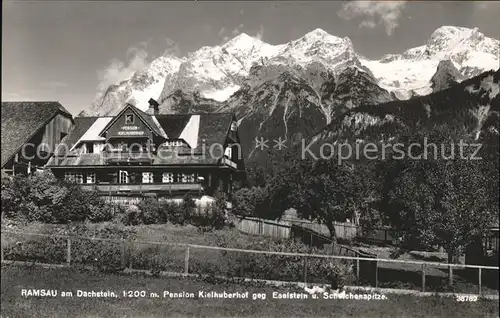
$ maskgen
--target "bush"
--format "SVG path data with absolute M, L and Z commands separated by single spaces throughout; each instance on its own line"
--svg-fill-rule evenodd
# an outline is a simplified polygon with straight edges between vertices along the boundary
M 191 224 L 200 228 L 202 232 L 207 232 L 222 229 L 226 223 L 226 198 L 222 196 L 217 198 L 215 204 L 208 205 L 203 208 L 203 212 L 200 214 L 192 216 L 190 222 Z
M 99 222 L 108 220 L 112 217 L 106 204 L 97 191 L 88 191 L 82 190 L 80 186 L 74 183 L 63 182 L 55 178 L 53 174 L 49 171 L 43 171 L 28 176 L 20 175 L 2 178 L 2 206 L 5 217 L 23 220 L 30 222 L 36 221 L 46 223 L 55 223 L 66 224 L 72 222 L 80 222 L 88 220 L 95 222 Z
M 53 209 L 59 207 L 63 200 L 67 195 L 67 190 L 59 185 L 57 179 L 49 172 L 45 171 L 29 176 L 19 175 L 9 178 L 2 178 L 2 207 L 6 217 L 17 218 L 29 221 L 37 221 L 49 223 L 54 222 Z
M 155 224 L 166 223 L 167 219 L 166 220 L 166 215 L 162 211 L 162 204 L 156 199 L 152 198 L 148 198 L 141 201 L 137 206 L 140 212 L 139 218 L 141 219 L 141 223 L 146 224 Z
M 111 221 L 115 224 L 128 225 L 127 206 L 126 206 L 119 204 L 111 204 L 110 206 L 113 212 L 113 217 Z
M 182 205 L 182 202 L 180 205 L 179 203 L 166 201 L 162 206 L 163 213 L 166 215 L 167 220 L 173 224 L 178 225 L 184 225 L 188 221 L 185 209 Z
M 267 201 L 268 194 L 265 188 L 259 187 L 253 187 L 251 188 L 243 188 L 235 192 L 233 196 L 233 201 L 234 205 L 233 208 L 234 214 L 244 216 L 248 216 L 261 217 L 266 218 L 268 206 Z
M 126 207 L 123 220 L 123 224 L 126 225 L 137 225 L 142 224 L 142 220 L 140 215 L 141 211 L 139 209 L 136 205 L 128 205 L 130 206 Z
M 92 205 L 90 207 L 90 211 L 88 216 L 88 220 L 95 223 L 111 221 L 115 215 L 115 213 L 116 207 L 112 204 L 107 203 L 103 203 L 103 205 L 102 206 Z

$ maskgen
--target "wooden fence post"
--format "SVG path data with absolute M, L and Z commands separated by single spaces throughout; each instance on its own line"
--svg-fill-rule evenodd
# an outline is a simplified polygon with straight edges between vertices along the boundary
M 187 246 L 185 254 L 185 260 L 184 269 L 184 273 L 187 274 L 189 273 L 189 264 L 190 252 L 190 248 L 191 247 Z
M 69 238 L 67 238 L 67 257 L 66 262 L 69 267 L 71 264 L 71 239 Z
M 129 260 L 128 265 L 129 269 L 132 269 L 133 265 L 133 259 L 132 255 L 133 249 L 133 243 L 132 241 L 128 241 L 127 247 L 128 247 Z
M 240 253 L 242 252 L 239 253 L 241 262 L 240 267 L 240 277 L 243 278 L 244 278 L 244 268 L 245 258 L 243 257 L 244 253 Z
M 358 255 L 358 258 L 356 260 L 356 281 L 359 285 L 360 277 L 360 260 Z
M 425 264 L 422 264 L 422 270 L 421 268 L 422 278 L 422 292 L 425 292 L 425 274 L 426 276 L 425 271 Z
M 482 269 L 480 266 L 478 269 L 478 284 L 479 282 L 478 289 L 478 294 L 481 295 L 482 289 Z
M 123 239 L 121 243 L 121 264 L 122 268 L 125 268 L 126 266 L 126 256 L 125 258 L 126 250 L 126 243 L 124 239 Z
M 450 287 L 453 285 L 453 270 L 452 266 L 449 266 L 449 279 L 448 283 Z
M 303 276 L 304 276 L 303 280 L 304 278 L 304 283 L 307 283 L 307 274 L 308 262 L 308 258 L 306 257 L 304 257 L 304 271 Z

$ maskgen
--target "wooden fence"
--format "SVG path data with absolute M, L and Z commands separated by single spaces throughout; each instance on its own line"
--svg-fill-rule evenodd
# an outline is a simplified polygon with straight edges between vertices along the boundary
M 53 243 L 56 239 L 66 243 L 59 246 L 65 251 L 59 251 L 58 255 L 65 255 L 65 262 L 51 265 L 69 266 L 73 265 L 72 255 L 76 254 L 72 251 L 73 246 L 73 242 L 84 241 L 112 243 L 118 251 L 119 257 L 124 268 L 134 269 L 134 265 L 131 261 L 127 263 L 127 248 L 136 245 L 142 245 L 157 246 L 152 251 L 160 251 L 159 247 L 172 247 L 184 249 L 183 266 L 181 273 L 186 274 L 190 273 L 190 263 L 193 252 L 201 250 L 210 251 L 211 256 L 217 251 L 223 252 L 223 257 L 227 257 L 229 252 L 233 252 L 239 255 L 263 255 L 281 257 L 290 257 L 303 259 L 303 281 L 308 282 L 308 260 L 316 259 L 331 260 L 339 260 L 355 262 L 356 279 L 359 283 L 360 277 L 360 262 L 373 262 L 375 268 L 374 275 L 374 286 L 378 288 L 379 278 L 379 263 L 383 263 L 418 266 L 420 268 L 421 286 L 422 291 L 426 291 L 426 271 L 431 268 L 447 268 L 449 272 L 449 285 L 453 285 L 453 274 L 455 270 L 462 268 L 472 270 L 476 270 L 477 294 L 482 295 L 483 277 L 484 271 L 495 271 L 497 276 L 497 284 L 499 267 L 474 265 L 450 264 L 444 263 L 371 258 L 333 255 L 311 254 L 307 254 L 284 252 L 276 252 L 260 250 L 248 250 L 242 249 L 179 243 L 144 241 L 81 237 L 79 236 L 55 235 L 32 233 L 25 233 L 6 231 L 2 231 L 1 258 L 1 263 L 15 262 L 17 261 L 26 264 L 33 264 L 33 261 L 29 261 L 25 258 L 21 260 L 11 259 L 5 259 L 4 254 L 4 250 L 6 247 L 4 242 L 5 236 L 16 236 L 24 238 L 28 236 L 39 237 L 34 241 L 40 241 L 40 237 L 50 238 Z M 240 267 L 246 264 L 240 263 Z M 494 296 L 498 297 L 498 291 Z M 159 255 L 153 255 L 154 258 Z M 21 244 L 19 242 L 13 244 Z
M 351 223 L 343 222 L 334 222 L 334 226 L 337 238 L 343 240 L 352 240 L 356 238 L 359 232 L 359 227 Z M 330 231 L 326 225 L 315 222 L 304 220 L 290 220 L 291 223 L 311 230 L 315 232 L 326 236 L 330 236 Z
M 284 221 L 272 221 L 263 219 L 255 218 L 247 218 L 249 217 L 242 218 L 236 217 L 234 222 L 237 229 L 242 232 L 247 234 L 254 235 L 266 236 L 281 239 L 291 238 L 291 223 Z
M 268 236 L 276 238 L 289 238 L 293 235 L 290 229 L 293 225 L 307 229 L 324 236 L 330 237 L 330 231 L 326 225 L 306 220 L 285 220 L 275 221 L 251 217 L 237 217 L 234 218 L 234 222 L 237 229 L 247 234 L 256 235 Z M 359 231 L 358 227 L 350 223 L 335 222 L 334 225 L 338 239 L 349 240 L 354 239 Z
M 276 238 L 288 238 L 292 237 L 292 231 L 286 230 L 293 225 L 310 230 L 324 236 L 330 237 L 330 231 L 326 225 L 311 221 L 298 219 L 285 219 L 278 221 L 269 220 L 251 217 L 246 217 L 234 216 L 232 219 L 237 229 L 245 233 L 253 235 L 261 235 Z M 371 243 L 392 244 L 396 238 L 392 236 L 392 230 L 384 228 L 363 231 L 362 227 L 346 222 L 334 222 L 334 226 L 336 233 L 338 239 L 342 241 L 351 241 L 357 239 Z

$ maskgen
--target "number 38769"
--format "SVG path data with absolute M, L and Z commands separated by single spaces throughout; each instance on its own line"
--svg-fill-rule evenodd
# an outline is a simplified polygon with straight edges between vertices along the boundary
M 474 295 L 456 295 L 456 301 L 461 302 L 476 302 L 478 300 L 478 296 Z

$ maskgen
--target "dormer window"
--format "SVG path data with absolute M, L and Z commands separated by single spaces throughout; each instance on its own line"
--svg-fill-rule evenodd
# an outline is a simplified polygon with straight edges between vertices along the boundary
M 125 124 L 134 124 L 135 118 L 134 114 L 126 114 L 125 117 Z
M 232 157 L 232 149 L 231 147 L 227 147 L 225 150 L 224 156 L 229 159 L 233 158 Z

